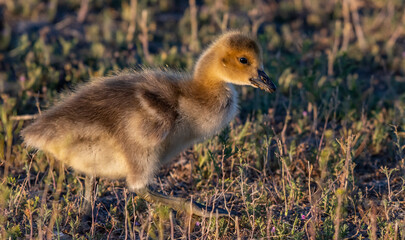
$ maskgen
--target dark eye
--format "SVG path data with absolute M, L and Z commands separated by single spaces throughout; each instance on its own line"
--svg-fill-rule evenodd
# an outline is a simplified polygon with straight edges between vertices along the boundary
M 239 58 L 239 61 L 243 64 L 247 64 L 248 62 L 247 58 L 241 57 L 243 58 Z

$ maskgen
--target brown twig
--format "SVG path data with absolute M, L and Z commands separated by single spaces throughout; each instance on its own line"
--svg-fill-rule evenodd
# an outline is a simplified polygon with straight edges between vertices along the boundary
M 344 20 L 343 35 L 343 39 L 341 49 L 341 51 L 347 51 L 348 46 L 350 41 L 352 25 L 350 20 L 349 1 L 350 0 L 343 0 L 342 7 L 342 12 Z
M 77 16 L 77 20 L 79 23 L 83 23 L 85 20 L 88 12 L 89 6 L 89 1 L 91 0 L 82 0 L 81 3 L 79 11 Z
M 338 47 L 340 43 L 341 25 L 341 21 L 337 20 L 335 24 L 334 41 L 333 45 L 332 50 L 327 49 L 328 61 L 328 76 L 333 76 L 334 74 L 333 66 L 335 61 L 338 50 Z
M 139 23 L 141 30 L 141 34 L 139 35 L 139 39 L 141 42 L 143 48 L 143 52 L 147 63 L 152 64 L 153 62 L 152 56 L 150 55 L 149 50 L 148 32 L 149 30 L 147 25 L 148 11 L 146 10 L 142 10 L 141 16 L 141 20 Z
M 259 28 L 267 19 L 267 15 L 263 15 L 265 16 L 262 16 L 258 18 L 252 19 L 253 23 L 252 24 L 252 34 L 253 36 L 257 36 L 257 31 L 258 33 Z
M 196 52 L 200 51 L 199 50 L 198 33 L 198 24 L 197 13 L 196 0 L 189 0 L 190 10 L 190 14 L 191 32 L 190 47 L 191 51 Z
M 365 39 L 364 35 L 360 21 L 360 17 L 358 11 L 358 4 L 357 0 L 350 0 L 349 3 L 351 14 L 353 21 L 355 31 L 360 49 L 364 51 L 367 47 L 367 43 Z
M 137 0 L 131 0 L 130 3 L 130 20 L 127 34 L 126 39 L 129 44 L 131 41 L 132 43 L 136 28 L 137 8 L 138 2 Z
M 386 44 L 386 48 L 387 50 L 391 50 L 395 44 L 395 43 L 399 37 L 405 33 L 404 29 L 405 19 L 405 9 L 404 12 L 402 16 L 401 21 L 389 39 Z
M 374 202 L 371 202 L 371 208 L 369 213 L 369 217 L 370 221 L 371 229 L 370 239 L 373 240 L 377 240 L 377 211 Z
M 38 118 L 39 114 L 34 114 L 32 115 L 26 115 L 12 116 L 11 115 L 10 120 L 17 121 L 24 120 L 22 121 L 31 120 Z
M 340 238 L 340 233 L 341 217 L 342 213 L 341 215 L 343 200 L 343 196 L 345 193 L 346 192 L 342 189 L 338 189 L 337 194 L 336 192 L 338 202 L 337 204 L 335 222 L 335 227 L 334 240 L 339 240 Z
M 352 147 L 352 142 L 354 137 L 353 135 L 348 137 L 346 148 L 346 153 L 345 170 L 345 174 L 344 189 L 347 190 L 349 174 L 350 174 L 350 170 L 352 161 L 351 151 Z
M 174 212 L 170 211 L 170 216 L 169 214 L 170 222 L 170 235 L 171 239 L 174 239 L 174 228 L 173 213 Z
M 289 91 L 289 103 L 287 108 L 286 109 L 286 115 L 284 121 L 283 128 L 280 135 L 281 137 L 282 144 L 283 148 L 283 150 L 281 153 L 282 156 L 287 154 L 288 150 L 287 148 L 286 133 L 289 121 L 291 120 L 291 113 L 292 95 L 292 88 L 290 88 Z

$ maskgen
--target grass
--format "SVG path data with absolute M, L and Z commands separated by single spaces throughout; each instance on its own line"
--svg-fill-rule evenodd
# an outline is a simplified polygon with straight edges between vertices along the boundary
M 401 0 L 358 1 L 353 0 L 329 1 L 314 0 L 258 1 L 245 0 L 225 1 L 132 1 L 92 0 L 86 9 L 86 1 L 72 0 L 4 0 L 0 5 L 0 79 L 1 83 L 0 130 L 0 239 L 36 238 L 79 239 L 187 238 L 196 239 L 247 239 L 256 238 L 279 239 L 405 239 L 405 30 L 403 26 L 405 6 Z M 216 136 L 185 151 L 157 175 L 151 187 L 166 194 L 190 197 L 206 204 L 230 208 L 243 214 L 237 218 L 190 219 L 163 206 L 149 204 L 126 190 L 124 181 L 98 180 L 93 207 L 97 215 L 88 223 L 80 215 L 84 177 L 42 153 L 25 149 L 18 134 L 32 116 L 52 105 L 61 93 L 93 77 L 108 75 L 118 70 L 146 65 L 191 70 L 199 51 L 225 29 L 240 29 L 257 37 L 264 50 L 265 70 L 278 83 L 279 91 L 272 96 L 248 87 L 239 87 L 241 112 L 229 127 Z

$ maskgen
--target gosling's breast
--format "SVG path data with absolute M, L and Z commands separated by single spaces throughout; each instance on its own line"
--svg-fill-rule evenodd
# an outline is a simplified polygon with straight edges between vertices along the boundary
M 201 102 L 195 99 L 179 99 L 179 107 L 186 117 L 187 123 L 191 127 L 190 131 L 192 131 L 197 138 L 202 138 L 212 136 L 220 130 L 234 118 L 237 113 L 238 106 L 237 105 L 237 94 L 233 86 L 229 85 L 227 89 L 220 96 L 216 96 L 215 95 L 216 99 L 209 101 L 205 102 Z

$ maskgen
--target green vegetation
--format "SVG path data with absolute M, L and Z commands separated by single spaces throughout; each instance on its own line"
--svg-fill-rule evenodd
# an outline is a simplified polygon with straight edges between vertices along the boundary
M 0 88 L 1 94 L 0 117 L 0 239 L 36 238 L 73 239 L 181 238 L 204 239 L 268 238 L 275 239 L 405 239 L 405 3 L 401 0 L 307 0 L 259 1 L 247 0 L 217 1 L 209 0 L 199 1 L 139 0 L 3 0 L 0 4 Z M 164 207 L 149 204 L 125 189 L 125 182 L 99 179 L 94 205 L 95 217 L 88 222 L 80 216 L 84 177 L 65 167 L 42 152 L 27 151 L 18 135 L 24 126 L 30 123 L 30 118 L 55 102 L 60 94 L 93 77 L 105 76 L 126 68 L 139 68 L 145 65 L 190 70 L 201 49 L 225 29 L 238 29 L 258 37 L 264 51 L 265 69 L 280 88 L 273 96 L 248 87 L 239 87 L 241 114 L 221 134 L 184 152 L 167 168 L 161 170 L 152 187 L 167 194 L 187 196 L 210 205 L 226 206 L 243 214 L 237 218 L 191 219 Z

